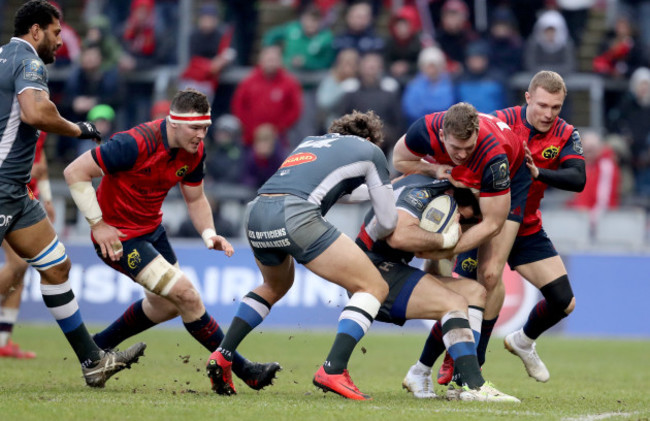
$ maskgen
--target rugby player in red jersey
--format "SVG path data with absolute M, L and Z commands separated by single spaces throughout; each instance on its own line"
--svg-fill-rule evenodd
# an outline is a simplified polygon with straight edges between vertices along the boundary
M 433 260 L 447 258 L 477 248 L 481 263 L 478 267 L 478 279 L 488 292 L 482 329 L 486 330 L 495 323 L 504 300 L 505 290 L 501 277 L 509 253 L 523 219 L 523 211 L 531 182 L 530 171 L 524 163 L 525 159 L 524 145 L 518 140 L 508 125 L 494 116 L 479 114 L 471 104 L 460 103 L 450 107 L 447 111 L 430 114 L 416 121 L 396 144 L 393 157 L 395 168 L 404 173 L 421 173 L 449 180 L 456 185 L 470 188 L 477 192 L 482 220 L 465 232 L 453 249 L 418 255 Z M 429 355 L 433 354 L 428 339 L 419 362 L 430 367 L 434 364 Z M 436 324 L 429 337 L 442 338 L 441 333 L 436 330 Z M 477 353 L 483 352 L 482 340 L 478 340 Z
M 64 174 L 75 202 L 91 226 L 91 237 L 98 255 L 106 264 L 123 273 L 145 288 L 145 298 L 133 304 L 110 326 L 93 337 L 98 346 L 105 349 L 113 348 L 125 339 L 156 325 L 180 315 L 187 330 L 195 339 L 211 352 L 220 344 L 224 334 L 215 319 L 207 312 L 198 292 L 185 274 L 181 271 L 162 224 L 162 204 L 170 189 L 180 183 L 180 188 L 188 208 L 190 218 L 209 249 L 220 250 L 230 257 L 234 251 L 230 243 L 216 232 L 209 203 L 204 193 L 203 184 L 205 152 L 203 140 L 211 123 L 210 106 L 206 96 L 192 88 L 177 93 L 173 99 L 168 117 L 142 124 L 124 132 L 117 133 L 106 143 L 80 156 L 65 169 Z M 237 354 L 233 362 L 234 372 L 252 388 L 258 390 L 270 384 L 281 366 L 277 363 L 261 364 L 251 362 Z M 93 177 L 103 177 L 96 193 L 91 183 Z
M 526 163 L 534 180 L 528 195 L 523 221 L 508 260 L 510 266 L 541 291 L 544 298 L 533 308 L 523 328 L 509 334 L 504 339 L 505 348 L 521 358 L 529 375 L 542 383 L 548 381 L 550 374 L 535 350 L 535 340 L 544 332 L 558 323 L 575 309 L 575 300 L 566 268 L 542 226 L 540 203 L 548 186 L 574 192 L 582 191 L 586 182 L 585 162 L 579 132 L 559 116 L 567 93 L 563 78 L 554 71 L 540 71 L 531 80 L 525 96 L 526 105 L 508 108 L 494 112 L 497 116 L 508 124 L 526 148 Z M 472 274 L 463 272 L 459 264 L 460 273 L 467 276 Z M 463 262 L 460 255 L 458 261 Z
M 535 341 L 540 335 L 571 313 L 575 307 L 575 301 L 566 268 L 542 226 L 541 214 L 539 207 L 547 186 L 574 192 L 582 191 L 586 182 L 585 166 L 579 132 L 559 116 L 567 91 L 564 81 L 558 73 L 550 71 L 540 71 L 532 78 L 525 96 L 527 104 L 496 111 L 495 115 L 507 123 L 525 146 L 526 154 L 526 163 L 534 180 L 529 192 L 524 213 L 524 218 L 508 258 L 508 265 L 539 289 L 544 297 L 532 310 L 524 327 L 507 335 L 504 342 L 507 349 L 521 358 L 529 375 L 542 383 L 551 378 L 548 370 L 536 352 Z M 476 253 L 469 252 L 459 255 L 456 272 L 465 277 L 476 278 L 476 274 L 467 262 L 476 262 Z M 438 377 L 439 383 L 446 384 L 451 380 L 453 371 L 453 360 L 446 357 Z M 444 346 L 438 339 L 438 344 L 431 344 L 429 358 L 437 358 L 436 352 Z M 484 331 L 480 337 L 486 344 L 490 334 Z M 485 353 L 478 356 L 481 364 L 485 362 Z

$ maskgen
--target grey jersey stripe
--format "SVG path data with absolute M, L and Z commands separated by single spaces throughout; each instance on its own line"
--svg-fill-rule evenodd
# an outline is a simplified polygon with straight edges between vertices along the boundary
M 0 141 L 0 167 L 2 165 L 9 154 L 17 138 L 18 128 L 20 124 L 20 107 L 16 96 L 14 96 L 9 117 Z
M 323 180 L 312 192 L 309 197 L 308 201 L 320 206 L 323 199 L 332 189 L 344 180 L 357 177 L 364 176 L 369 189 L 376 186 L 383 184 L 380 178 L 376 168 L 372 161 L 358 161 L 338 168 L 327 176 Z

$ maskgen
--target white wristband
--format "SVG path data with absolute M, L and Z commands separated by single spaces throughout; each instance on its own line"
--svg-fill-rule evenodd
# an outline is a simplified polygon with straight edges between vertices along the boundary
M 68 185 L 73 199 L 78 208 L 91 226 L 97 224 L 102 218 L 102 213 L 98 203 L 95 191 L 90 181 L 81 181 Z
M 448 227 L 447 231 L 442 233 L 443 241 L 442 248 L 447 249 L 455 246 L 459 239 L 460 235 L 459 224 L 456 222 Z
M 52 194 L 49 179 L 43 179 L 37 181 L 37 187 L 39 191 L 39 197 L 43 202 L 47 202 L 52 200 Z
M 215 230 L 211 228 L 207 228 L 202 232 L 201 236 L 207 248 L 213 248 L 214 244 L 212 237 L 218 236 Z

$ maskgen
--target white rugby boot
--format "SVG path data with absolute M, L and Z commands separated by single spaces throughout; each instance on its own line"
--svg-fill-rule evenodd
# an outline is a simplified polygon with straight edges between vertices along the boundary
M 472 389 L 465 385 L 460 390 L 459 399 L 462 401 L 471 401 L 494 402 L 501 402 L 520 403 L 519 399 L 513 396 L 511 396 L 497 390 L 491 382 L 486 381 L 479 389 Z
M 437 398 L 434 389 L 433 382 L 431 376 L 431 367 L 427 370 L 423 370 L 414 365 L 409 370 L 402 383 L 402 387 L 413 393 L 416 398 L 423 399 L 432 399 Z
M 546 382 L 550 379 L 550 374 L 546 366 L 537 353 L 535 347 L 535 342 L 526 337 L 525 336 L 522 329 L 520 329 L 507 335 L 504 339 L 504 345 L 507 350 L 521 359 L 529 376 L 540 382 Z

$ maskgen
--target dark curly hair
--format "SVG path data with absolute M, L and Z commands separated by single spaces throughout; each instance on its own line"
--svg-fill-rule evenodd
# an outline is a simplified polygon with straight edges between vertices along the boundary
M 329 133 L 338 133 L 342 135 L 354 135 L 365 139 L 369 139 L 372 143 L 379 145 L 383 142 L 383 123 L 377 114 L 371 110 L 365 113 L 354 110 L 353 112 L 345 115 L 333 121 L 328 130 Z
M 30 28 L 35 24 L 37 24 L 44 29 L 56 19 L 60 20 L 61 17 L 58 9 L 46 0 L 30 0 L 22 5 L 17 11 L 14 18 L 14 32 L 13 36 L 18 37 L 22 36 L 28 33 Z

